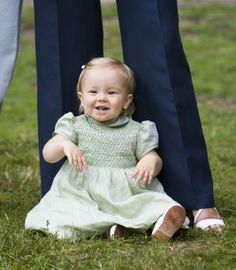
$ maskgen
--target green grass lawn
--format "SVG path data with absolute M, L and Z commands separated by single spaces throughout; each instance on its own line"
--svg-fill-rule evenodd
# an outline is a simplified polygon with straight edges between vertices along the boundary
M 27 213 L 38 201 L 40 196 L 40 187 L 38 161 L 36 101 L 36 80 L 35 59 L 33 35 L 33 6 L 24 7 L 22 26 L 21 45 L 13 80 L 4 102 L 2 112 L 0 116 L 0 269 L 129 269 L 236 269 L 236 184 L 236 142 L 235 138 L 236 130 L 236 75 L 235 47 L 236 35 L 236 5 L 199 5 L 192 7 L 184 7 L 180 12 L 180 23 L 184 46 L 187 54 L 199 103 L 199 108 L 209 153 L 210 161 L 214 178 L 214 187 L 217 206 L 220 212 L 224 217 L 227 226 L 223 235 L 219 237 L 196 230 L 180 231 L 171 243 L 161 243 L 151 239 L 146 235 L 135 235 L 126 240 L 112 241 L 95 237 L 88 240 L 84 239 L 76 243 L 24 230 L 24 220 Z M 105 55 L 122 59 L 118 26 L 116 18 L 116 8 L 112 5 L 106 5 L 103 9 L 105 34 Z

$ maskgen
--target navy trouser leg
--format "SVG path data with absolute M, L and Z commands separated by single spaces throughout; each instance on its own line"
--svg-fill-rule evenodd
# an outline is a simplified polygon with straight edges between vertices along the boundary
M 41 184 L 42 196 L 46 193 L 51 186 L 52 181 L 61 164 L 49 164 L 44 161 L 41 154 L 44 145 L 52 135 L 57 120 L 66 112 L 71 111 L 76 114 L 78 110 L 78 100 L 76 96 L 76 86 L 79 74 L 81 70 L 81 65 L 87 62 L 92 58 L 103 55 L 103 39 L 101 15 L 100 2 L 97 0 L 72 0 L 68 1 L 62 0 L 35 0 L 35 20 L 36 42 L 37 71 L 38 89 L 38 118 Z
M 167 193 L 187 208 L 190 209 L 196 209 L 210 207 L 214 206 L 212 181 L 204 138 L 203 136 L 189 68 L 184 53 L 179 34 L 177 4 L 175 0 L 117 0 L 119 19 L 121 31 L 124 60 L 134 71 L 136 75 L 136 108 L 135 119 L 140 121 L 147 119 L 156 122 L 160 137 L 160 143 L 159 152 L 164 164 L 160 178 Z

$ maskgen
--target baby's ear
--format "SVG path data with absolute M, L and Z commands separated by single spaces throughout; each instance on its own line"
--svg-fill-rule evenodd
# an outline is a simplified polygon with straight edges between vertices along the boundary
M 133 99 L 133 94 L 129 94 L 128 96 L 127 94 L 126 100 L 124 104 L 123 109 L 127 109 L 132 101 Z
M 77 95 L 80 100 L 81 100 L 82 96 L 82 95 L 81 91 L 77 91 Z

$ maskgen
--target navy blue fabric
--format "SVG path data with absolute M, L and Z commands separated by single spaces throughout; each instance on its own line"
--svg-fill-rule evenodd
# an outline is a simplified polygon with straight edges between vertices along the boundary
M 159 153 L 163 160 L 163 171 L 159 177 L 167 193 L 187 208 L 192 209 L 196 209 L 214 206 L 212 179 L 208 161 L 207 152 L 197 108 L 189 67 L 185 57 L 180 38 L 178 26 L 178 18 L 177 5 L 176 1 L 170 0 L 149 0 L 144 2 L 141 0 L 119 0 L 117 1 L 123 48 L 124 60 L 135 71 L 137 84 L 136 91 L 136 111 L 133 119 L 140 121 L 147 119 L 155 121 L 160 135 L 160 144 Z
M 160 137 L 159 153 L 163 160 L 164 166 L 160 178 L 168 194 L 189 209 L 196 209 L 214 206 L 212 179 L 207 155 L 207 151 L 202 131 L 189 68 L 182 46 L 178 26 L 178 19 L 177 4 L 175 0 L 117 0 L 118 13 L 120 25 L 123 51 L 125 62 L 134 70 L 136 79 L 136 92 L 135 96 L 136 110 L 134 119 L 141 121 L 147 119 L 156 122 Z M 52 0 L 35 0 L 36 18 L 36 32 L 39 102 L 39 139 L 41 148 L 48 139 L 54 127 L 55 121 L 64 113 L 68 111 L 76 112 L 77 99 L 75 95 L 75 88 L 81 65 L 93 57 L 102 55 L 102 32 L 101 17 L 99 1 L 91 0 L 56 1 Z M 52 178 L 48 173 L 48 166 L 41 160 L 42 195 L 48 190 L 51 184 Z
M 76 115 L 78 112 L 78 100 L 76 96 L 76 86 L 79 74 L 81 70 L 81 66 L 92 58 L 103 55 L 103 35 L 100 3 L 96 0 L 88 0 L 84 1 L 72 0 L 68 1 L 60 0 L 35 0 L 35 20 L 36 42 L 37 71 L 38 91 L 38 123 L 40 160 L 41 182 L 41 192 L 43 196 L 50 188 L 54 177 L 61 165 L 61 161 L 57 164 L 49 164 L 44 161 L 42 157 L 42 148 L 52 135 L 57 120 L 66 112 L 71 111 Z

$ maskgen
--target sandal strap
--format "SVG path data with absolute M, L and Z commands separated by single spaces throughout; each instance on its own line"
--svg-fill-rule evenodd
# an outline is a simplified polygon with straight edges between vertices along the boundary
M 216 225 L 223 226 L 225 226 L 224 221 L 222 219 L 218 219 L 211 218 L 207 219 L 204 219 L 194 224 L 195 228 L 207 229 L 208 227 Z
M 195 224 L 197 220 L 200 215 L 205 209 L 206 208 L 201 208 L 203 209 L 199 209 L 196 214 L 194 218 L 194 222 Z M 217 209 L 214 207 L 213 209 L 218 213 Z M 197 223 L 198 223 L 198 222 L 197 221 Z
M 196 214 L 194 218 L 194 223 L 196 223 L 196 221 L 201 213 L 202 213 L 204 209 L 199 209 Z

